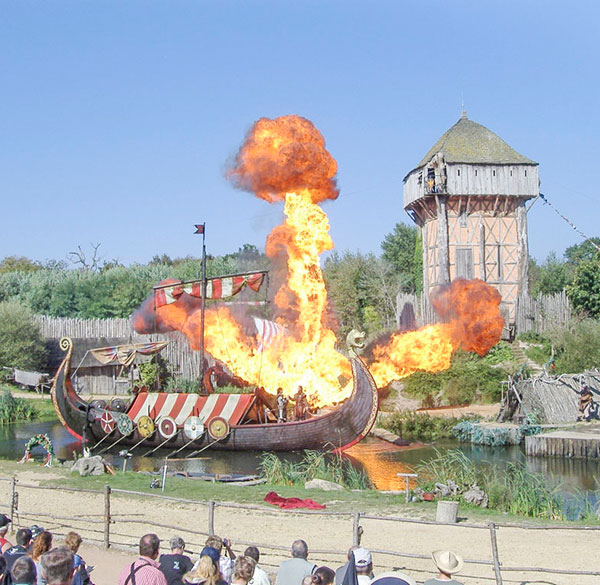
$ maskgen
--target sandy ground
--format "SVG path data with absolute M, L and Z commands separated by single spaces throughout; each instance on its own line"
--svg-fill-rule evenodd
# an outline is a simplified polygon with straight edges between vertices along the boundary
M 206 536 L 192 531 L 207 533 L 208 515 L 206 502 L 182 503 L 140 496 L 111 495 L 111 514 L 116 522 L 111 527 L 112 548 L 106 551 L 95 543 L 102 543 L 104 497 L 98 494 L 27 488 L 21 485 L 18 489 L 19 497 L 15 524 L 25 527 L 37 522 L 58 535 L 64 535 L 70 528 L 77 531 L 85 538 L 81 553 L 88 563 L 97 567 L 92 574 L 96 585 L 115 585 L 120 569 L 135 558 L 135 547 L 141 535 L 155 531 L 164 542 L 176 533 L 183 536 L 192 557 L 196 557 Z M 215 513 L 215 532 L 234 541 L 234 550 L 241 553 L 247 544 L 257 544 L 263 553 L 261 564 L 274 575 L 277 565 L 287 556 L 286 550 L 295 538 L 304 538 L 312 549 L 311 560 L 334 568 L 343 563 L 345 550 L 352 544 L 352 518 L 345 516 L 301 515 L 290 511 L 268 510 L 247 510 L 218 506 Z M 598 570 L 597 553 L 600 543 L 600 531 L 550 530 L 529 530 L 502 527 L 498 533 L 499 557 L 505 566 L 585 570 Z M 464 527 L 460 524 L 441 526 L 361 519 L 363 530 L 362 545 L 374 550 L 429 555 L 433 549 L 451 548 L 468 559 L 492 561 L 489 530 Z M 375 573 L 399 567 L 420 582 L 432 575 L 431 560 L 395 557 L 381 552 L 373 552 Z M 503 582 L 511 584 L 540 583 L 562 585 L 590 585 L 598 582 L 599 577 L 504 571 Z M 460 579 L 467 585 L 492 585 L 495 581 L 492 566 L 467 563 Z M 20 484 L 33 484 L 49 476 L 34 470 L 25 470 L 18 477 Z M 8 482 L 0 482 L 0 511 L 7 512 Z M 335 508 L 335 492 L 325 492 L 316 499 Z M 48 518 L 47 514 L 61 516 L 60 520 Z M 267 545 L 285 547 L 276 551 Z M 60 543 L 61 537 L 56 535 L 55 542 Z

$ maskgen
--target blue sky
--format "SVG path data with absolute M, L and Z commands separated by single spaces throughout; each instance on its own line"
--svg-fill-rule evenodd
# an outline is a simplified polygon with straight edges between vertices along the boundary
M 411 223 L 402 206 L 402 179 L 459 116 L 463 98 L 470 118 L 495 131 L 519 152 L 540 163 L 541 190 L 554 205 L 590 236 L 599 235 L 597 204 L 599 141 L 598 27 L 600 4 L 594 2 L 514 1 L 282 1 L 52 1 L 4 0 L 0 17 L 0 69 L 2 76 L 0 119 L 0 176 L 2 195 L 0 256 L 23 255 L 37 260 L 62 259 L 79 245 L 101 242 L 101 257 L 127 263 L 148 261 L 154 254 L 199 255 L 201 239 L 193 234 L 193 223 L 207 222 L 207 252 L 224 255 L 249 242 L 263 249 L 267 232 L 282 220 L 282 208 L 236 190 L 223 178 L 223 170 L 255 119 L 290 114 L 306 116 L 320 129 L 338 166 L 339 199 L 325 204 L 336 249 L 379 253 L 381 240 L 399 222 Z M 529 213 L 531 255 L 539 260 L 583 240 L 539 200 Z

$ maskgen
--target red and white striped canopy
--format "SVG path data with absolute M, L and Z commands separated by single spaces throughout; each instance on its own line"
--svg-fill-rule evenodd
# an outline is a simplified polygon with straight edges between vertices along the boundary
M 209 278 L 206 283 L 206 299 L 219 299 L 228 298 L 238 294 L 241 290 L 247 286 L 256 292 L 259 290 L 264 279 L 264 274 L 263 272 L 234 276 Z M 185 293 L 191 296 L 200 298 L 202 293 L 200 281 L 183 284 L 181 282 L 155 289 L 155 306 L 160 307 L 177 301 L 182 294 Z
M 175 420 L 177 426 L 183 426 L 185 420 L 192 416 L 200 417 L 202 421 L 206 422 L 217 416 L 223 417 L 232 425 L 237 425 L 252 405 L 255 397 L 251 394 L 212 394 L 208 396 L 201 396 L 194 394 L 162 393 L 140 393 L 136 397 L 127 414 L 135 424 L 140 417 L 145 415 L 156 421 L 161 418 L 168 416 Z

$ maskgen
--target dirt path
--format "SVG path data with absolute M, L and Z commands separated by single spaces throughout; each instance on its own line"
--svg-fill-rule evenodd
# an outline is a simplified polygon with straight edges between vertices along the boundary
M 96 566 L 93 576 L 96 585 L 114 585 L 121 568 L 135 556 L 135 547 L 141 535 L 156 531 L 164 542 L 178 532 L 184 537 L 194 558 L 198 553 L 206 536 L 184 530 L 207 531 L 208 519 L 207 507 L 200 502 L 191 504 L 152 499 L 145 496 L 128 496 L 113 494 L 111 498 L 111 514 L 116 522 L 111 527 L 111 540 L 116 546 L 131 547 L 128 552 L 114 548 L 105 551 L 92 541 L 102 542 L 104 499 L 102 494 L 24 488 L 21 484 L 18 488 L 19 502 L 15 523 L 22 526 L 38 523 L 58 535 L 73 529 L 81 533 L 85 543 L 81 553 L 89 563 Z M 215 515 L 215 533 L 232 539 L 236 551 L 240 552 L 249 543 L 257 544 L 263 553 L 261 564 L 272 574 L 287 552 L 269 549 L 266 545 L 289 546 L 295 538 L 304 538 L 313 550 L 345 551 L 352 543 L 352 519 L 347 516 L 300 515 L 294 512 L 243 510 L 218 506 Z M 560 569 L 589 570 L 597 569 L 595 558 L 600 542 L 600 531 L 548 530 L 526 531 L 520 528 L 501 528 L 498 533 L 499 555 L 505 566 L 542 566 Z M 440 526 L 361 519 L 363 530 L 362 544 L 370 549 L 429 555 L 432 550 L 450 547 L 468 559 L 492 561 L 489 529 L 468 528 L 458 525 Z M 429 577 L 432 570 L 432 561 L 397 557 L 378 552 L 373 554 L 376 573 L 396 567 L 403 569 L 420 582 Z M 591 585 L 598 582 L 598 577 L 503 572 L 503 581 L 508 584 L 539 583 L 562 585 Z M 461 580 L 467 585 L 493 585 L 495 581 L 492 565 L 468 564 L 461 574 Z M 344 561 L 343 553 L 334 554 L 314 552 L 311 557 L 316 563 L 336 567 Z M 19 474 L 19 483 L 33 484 L 42 479 L 50 479 L 47 473 L 31 470 Z M 0 482 L 0 511 L 7 512 L 8 482 Z M 324 492 L 317 499 L 334 507 L 335 492 Z M 398 515 L 419 514 L 419 509 L 400 508 L 400 498 Z M 44 514 L 60 516 L 65 520 L 52 520 Z M 361 511 L 368 513 L 367 503 Z

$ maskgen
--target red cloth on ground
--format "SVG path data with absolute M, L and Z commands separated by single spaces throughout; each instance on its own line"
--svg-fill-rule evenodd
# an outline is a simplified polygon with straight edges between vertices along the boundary
M 275 505 L 283 509 L 306 508 L 314 510 L 320 509 L 324 509 L 327 507 L 311 499 L 302 499 L 293 497 L 291 498 L 285 498 L 280 496 L 275 492 L 269 492 L 264 499 L 265 502 Z

